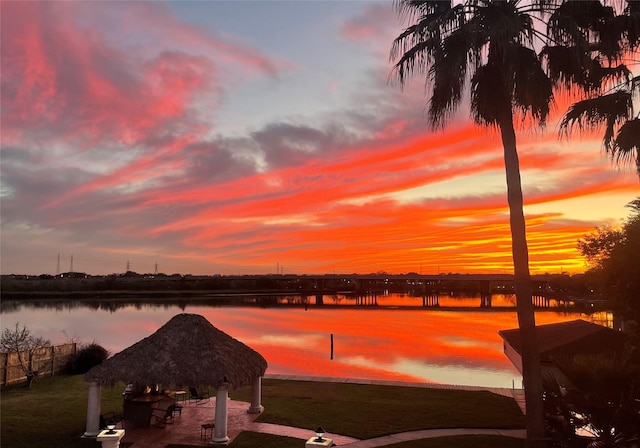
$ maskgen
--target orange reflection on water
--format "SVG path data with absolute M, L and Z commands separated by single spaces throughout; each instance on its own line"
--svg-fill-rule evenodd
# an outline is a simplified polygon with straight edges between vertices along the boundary
M 518 327 L 515 312 L 493 311 L 461 312 L 423 310 L 380 309 L 376 310 L 350 309 L 323 309 L 310 306 L 306 311 L 302 308 L 215 308 L 195 308 L 189 311 L 204 315 L 215 326 L 242 341 L 262 354 L 269 363 L 268 373 L 377 379 L 388 379 L 419 382 L 444 382 L 456 384 L 478 384 L 497 387 L 510 387 L 513 381 L 519 385 L 520 377 L 503 353 L 499 330 Z M 545 312 L 538 316 L 539 324 L 575 319 L 576 315 Z M 333 335 L 333 359 L 331 359 L 331 335 Z
M 114 312 L 111 308 L 87 309 L 76 307 L 66 309 L 22 307 L 2 314 L 3 322 L 23 322 L 36 333 L 56 343 L 65 342 L 65 334 L 83 341 L 96 341 L 114 354 L 149 336 L 177 314 L 184 312 L 202 314 L 216 327 L 253 348 L 265 357 L 269 365 L 266 373 L 443 383 L 497 387 L 520 386 L 520 376 L 504 354 L 498 331 L 517 327 L 516 310 L 506 311 L 487 309 L 474 311 L 425 309 L 369 309 L 308 305 L 306 312 L 304 307 L 279 307 L 267 308 L 249 307 L 179 306 L 169 304 L 161 306 L 125 306 Z M 538 325 L 587 317 L 579 314 L 545 311 L 537 314 Z M 331 360 L 331 335 L 333 335 L 334 351 Z M 399 300 L 404 298 L 390 297 L 384 300 Z M 472 298 L 473 303 L 478 307 L 478 298 Z M 605 315 L 593 319 L 608 319 Z

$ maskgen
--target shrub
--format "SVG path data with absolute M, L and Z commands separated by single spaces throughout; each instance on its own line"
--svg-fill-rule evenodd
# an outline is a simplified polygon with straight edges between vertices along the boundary
M 75 355 L 69 362 L 66 369 L 66 372 L 73 375 L 78 374 L 83 374 L 89 371 L 93 367 L 99 364 L 109 357 L 109 352 L 103 347 L 95 342 L 93 342 L 80 348 Z

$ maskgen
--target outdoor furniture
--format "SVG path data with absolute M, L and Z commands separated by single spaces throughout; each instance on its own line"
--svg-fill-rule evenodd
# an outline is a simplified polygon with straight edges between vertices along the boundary
M 152 414 L 156 420 L 156 426 L 160 427 L 164 427 L 168 424 L 174 422 L 174 413 L 176 405 L 170 404 L 166 409 L 156 408 L 152 410 Z
M 210 401 L 209 393 L 208 391 L 198 390 L 194 387 L 190 386 L 189 389 L 189 402 L 195 401 L 196 405 L 198 405 L 202 403 Z
M 214 423 L 209 423 L 205 424 L 201 424 L 201 440 L 202 438 L 206 439 L 207 437 L 207 432 L 210 432 L 210 436 L 213 437 L 213 430 L 215 426 Z
M 179 390 L 174 392 L 175 398 L 177 403 L 180 402 L 186 402 L 187 398 L 187 392 L 183 390 Z
M 181 418 L 181 414 L 183 407 L 184 406 L 179 405 L 174 405 L 172 413 L 172 417 L 174 417 L 178 414 Z
M 159 404 L 163 401 L 165 397 L 161 395 L 144 394 L 123 400 L 123 414 L 124 420 L 131 421 L 137 427 L 147 427 L 151 425 L 152 410 L 161 407 Z

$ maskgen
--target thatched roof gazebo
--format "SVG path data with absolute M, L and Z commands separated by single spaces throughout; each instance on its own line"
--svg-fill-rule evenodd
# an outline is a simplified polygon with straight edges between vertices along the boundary
M 258 352 L 216 328 L 201 315 L 183 313 L 175 316 L 153 334 L 118 353 L 92 369 L 85 375 L 86 381 L 95 381 L 103 385 L 113 385 L 121 381 L 142 386 L 161 384 L 167 386 L 195 386 L 206 385 L 218 388 L 226 380 L 231 389 L 251 384 L 254 378 L 263 376 L 267 367 L 267 362 Z
M 247 385 L 252 385 L 252 402 L 249 412 L 261 412 L 261 379 L 267 368 L 267 361 L 256 351 L 216 328 L 201 315 L 183 313 L 175 316 L 153 334 L 118 353 L 92 369 L 85 375 L 85 379 L 99 391 L 99 385 L 113 385 L 119 382 L 141 386 L 160 384 L 164 386 L 213 386 L 217 389 L 216 404 L 216 423 L 214 441 L 226 442 L 226 400 L 228 388 L 235 388 Z M 93 432 L 89 430 L 89 409 L 88 411 L 87 434 Z M 224 406 L 224 417 L 220 414 Z

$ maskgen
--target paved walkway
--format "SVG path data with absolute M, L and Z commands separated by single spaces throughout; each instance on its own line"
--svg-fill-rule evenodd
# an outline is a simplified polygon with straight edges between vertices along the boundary
M 155 448 L 165 446 L 170 443 L 198 446 L 210 446 L 210 438 L 200 436 L 200 425 L 213 422 L 215 411 L 215 398 L 209 402 L 198 406 L 192 403 L 184 406 L 181 417 L 177 417 L 175 423 L 162 428 L 137 428 L 127 429 L 123 441 L 132 444 L 132 448 Z M 499 435 L 520 438 L 525 438 L 525 430 L 454 428 L 411 431 L 363 440 L 343 435 L 328 433 L 324 436 L 333 439 L 334 445 L 352 448 L 369 448 L 380 447 L 406 441 L 457 435 Z M 305 440 L 313 436 L 313 432 L 308 429 L 258 422 L 254 421 L 258 415 L 246 413 L 249 403 L 229 399 L 228 406 L 228 422 L 227 433 L 231 441 L 242 431 L 249 431 L 290 437 Z M 291 380 L 393 385 L 410 387 L 471 390 L 487 390 L 505 396 L 514 398 L 522 406 L 524 402 L 522 391 L 503 388 L 485 388 L 481 387 L 382 381 L 373 381 L 335 378 L 276 375 L 266 375 L 266 378 L 274 378 Z
M 512 437 L 517 438 L 526 438 L 526 431 L 523 429 L 488 429 L 466 428 L 453 428 L 451 429 L 439 429 L 410 431 L 363 440 L 356 439 L 351 437 L 334 434 L 326 434 L 325 437 L 332 439 L 335 445 L 351 448 L 368 448 L 381 447 L 397 443 L 422 439 L 461 435 L 495 435 Z M 310 436 L 310 432 L 306 429 L 263 423 L 254 423 L 254 425 L 246 430 L 251 431 L 291 437 L 307 440 Z

